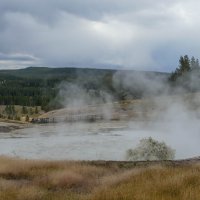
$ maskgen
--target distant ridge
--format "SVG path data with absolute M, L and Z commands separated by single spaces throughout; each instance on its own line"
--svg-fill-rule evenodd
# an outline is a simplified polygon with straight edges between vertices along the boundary
M 22 69 L 0 70 L 0 75 L 9 75 L 19 77 L 32 77 L 36 78 L 43 77 L 52 77 L 56 76 L 73 75 L 81 73 L 85 74 L 89 73 L 90 74 L 102 74 L 109 73 L 113 74 L 117 72 L 130 73 L 139 73 L 144 74 L 142 73 L 149 74 L 168 75 L 170 74 L 166 72 L 146 71 L 141 71 L 125 69 L 110 69 L 90 68 L 78 68 L 72 67 L 60 68 L 40 67 L 35 67 L 31 66 L 31 67 L 24 68 Z

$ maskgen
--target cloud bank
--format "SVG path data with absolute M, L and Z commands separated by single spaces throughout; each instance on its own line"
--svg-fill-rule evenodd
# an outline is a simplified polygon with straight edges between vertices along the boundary
M 171 71 L 177 66 L 177 61 L 180 55 L 187 54 L 198 57 L 200 53 L 200 46 L 198 38 L 200 18 L 199 12 L 200 2 L 196 0 L 187 1 L 185 0 L 158 0 L 139 1 L 133 0 L 104 0 L 100 1 L 94 0 L 45 0 L 41 1 L 37 0 L 15 0 L 13 1 L 1 0 L 0 5 L 0 69 L 34 66 L 76 67 L 121 68 L 125 68 L 141 70 L 148 70 Z

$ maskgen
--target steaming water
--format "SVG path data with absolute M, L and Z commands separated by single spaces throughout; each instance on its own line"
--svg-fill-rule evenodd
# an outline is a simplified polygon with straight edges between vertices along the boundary
M 169 145 L 176 150 L 176 157 L 177 159 L 193 157 L 200 155 L 200 146 L 199 148 L 200 135 L 197 131 L 195 137 L 190 137 L 191 133 L 186 134 L 170 132 L 168 128 L 162 129 L 168 126 L 152 126 L 149 124 L 145 126 L 141 126 L 134 124 L 114 124 L 110 125 L 106 124 L 102 125 L 103 124 L 79 124 L 71 125 L 67 124 L 42 126 L 38 126 L 15 131 L 8 133 L 0 133 L 0 155 L 18 156 L 23 158 L 36 159 L 51 159 L 58 160 L 62 159 L 83 160 L 125 160 L 125 154 L 127 149 L 136 147 L 140 139 L 150 136 L 157 140 L 166 142 Z

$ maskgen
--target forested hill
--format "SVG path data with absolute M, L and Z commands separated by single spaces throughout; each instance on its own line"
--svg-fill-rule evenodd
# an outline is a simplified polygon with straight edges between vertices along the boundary
M 120 100 L 128 98 L 140 98 L 143 94 L 144 90 L 146 93 L 148 82 L 146 84 L 143 79 L 144 78 L 153 81 L 162 79 L 163 80 L 167 80 L 169 74 L 165 73 L 153 72 L 123 71 L 100 69 L 67 68 L 58 68 L 36 67 L 30 67 L 25 69 L 11 70 L 0 70 L 0 105 L 13 105 L 36 106 L 42 106 L 45 110 L 53 109 L 60 106 L 52 101 L 57 95 L 59 88 L 60 82 L 65 82 L 65 84 L 75 84 L 79 86 L 88 92 L 92 90 L 98 98 L 100 90 L 106 92 L 112 95 L 116 100 Z
M 97 75 L 100 73 L 102 75 L 103 75 L 110 72 L 110 73 L 114 73 L 117 71 L 115 70 L 97 69 L 78 68 L 57 68 L 39 67 L 29 67 L 24 69 L 10 70 L 0 70 L 0 75 L 9 75 L 22 78 L 35 78 L 33 79 L 42 78 L 48 79 L 55 78 L 74 79 L 80 74 Z

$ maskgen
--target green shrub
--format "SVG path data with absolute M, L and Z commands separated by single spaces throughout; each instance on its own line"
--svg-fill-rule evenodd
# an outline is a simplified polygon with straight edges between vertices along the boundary
M 173 160 L 175 156 L 175 150 L 168 146 L 163 142 L 160 142 L 155 140 L 150 137 L 148 138 L 141 139 L 139 145 L 134 149 L 129 149 L 126 153 L 127 159 L 132 161 L 147 160 Z

